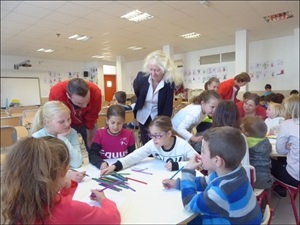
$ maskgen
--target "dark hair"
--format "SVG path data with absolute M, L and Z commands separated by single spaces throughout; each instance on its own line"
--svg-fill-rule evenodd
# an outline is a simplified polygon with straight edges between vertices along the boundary
M 217 156 L 221 157 L 225 163 L 225 168 L 233 170 L 239 166 L 246 152 L 246 144 L 245 139 L 242 135 L 239 129 L 227 126 L 221 127 L 216 127 L 208 129 L 204 134 L 203 139 L 207 142 L 210 153 L 210 158 Z
M 207 90 L 208 89 L 208 85 L 209 85 L 213 82 L 220 83 L 220 80 L 216 77 L 211 77 L 204 85 L 204 89 Z
M 69 81 L 67 87 L 67 91 L 70 97 L 71 96 L 74 94 L 78 95 L 82 97 L 85 97 L 87 94 L 89 90 L 89 87 L 87 83 L 84 79 L 80 78 L 74 78 L 70 80 Z
M 240 128 L 240 124 L 239 111 L 236 104 L 232 101 L 228 100 L 223 100 L 217 106 L 213 115 L 213 120 L 212 127 L 231 126 L 239 129 Z
M 204 91 L 199 95 L 192 98 L 191 101 L 193 104 L 197 104 L 199 105 L 203 100 L 206 104 L 211 98 L 220 99 L 221 99 L 221 98 L 220 94 L 213 90 L 206 90 Z
M 248 101 L 246 100 L 250 100 L 254 101 L 255 105 L 258 106 L 259 105 L 260 97 L 260 96 L 255 93 L 250 93 L 246 98 L 244 102 Z
M 137 99 L 136 95 L 133 95 L 130 99 L 131 104 L 136 103 Z
M 294 91 L 293 89 L 290 93 L 290 95 L 295 94 L 299 94 L 299 91 L 294 89 Z
M 243 98 L 244 100 L 248 97 L 246 96 L 250 96 L 248 95 L 252 93 L 248 91 L 247 91 L 245 93 L 244 91 Z
M 260 116 L 250 116 L 242 118 L 241 123 L 242 130 L 246 136 L 251 137 L 260 138 L 264 138 L 267 133 L 267 126 L 264 121 Z
M 122 117 L 125 121 L 125 109 L 120 105 L 117 104 L 115 105 L 108 106 L 110 107 L 107 109 L 107 119 L 110 119 L 111 116 L 117 116 Z
M 273 87 L 269 84 L 266 84 L 264 88 L 267 89 L 271 89 Z
M 125 104 L 126 102 L 126 93 L 123 91 L 119 91 L 114 94 L 115 95 L 115 99 L 116 99 L 118 103 Z
M 243 82 L 250 82 L 251 80 L 250 76 L 247 74 L 249 73 L 243 72 L 239 74 L 234 77 L 234 81 L 235 80 L 240 83 Z
M 279 93 L 273 93 L 267 96 L 266 97 L 266 101 L 269 102 L 273 102 L 281 104 L 283 102 L 284 98 L 285 98 L 283 94 Z

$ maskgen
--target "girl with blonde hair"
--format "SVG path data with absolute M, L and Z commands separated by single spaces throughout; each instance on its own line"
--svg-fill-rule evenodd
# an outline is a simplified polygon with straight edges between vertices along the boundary
M 280 127 L 280 124 L 286 119 L 282 116 L 284 116 L 284 108 L 282 105 L 282 104 L 271 102 L 268 105 L 266 112 L 267 119 L 266 117 L 265 122 L 267 126 L 267 135 L 275 135 L 278 131 Z
M 70 157 L 70 167 L 77 168 L 81 166 L 83 161 L 78 135 L 75 129 L 71 128 L 71 123 L 70 110 L 63 102 L 57 101 L 48 101 L 39 109 L 34 118 L 31 131 L 30 132 L 33 137 L 36 138 L 47 136 L 55 137 L 63 141 L 66 145 L 69 151 Z M 84 173 L 80 172 L 69 171 L 71 178 L 77 181 L 81 181 L 84 177 Z
M 289 185 L 296 187 L 300 184 L 299 163 L 299 129 L 300 131 L 299 122 L 299 105 L 300 101 L 299 94 L 294 94 L 286 98 L 283 103 L 285 114 L 286 120 L 281 124 L 279 132 L 277 136 L 276 145 L 276 150 L 279 154 L 283 154 L 287 156 L 286 161 L 280 160 L 276 160 L 272 159 L 272 167 L 271 171 L 273 176 L 277 179 Z M 286 191 L 277 185 L 274 189 L 275 193 L 282 197 L 286 197 Z
M 93 189 L 90 199 L 99 202 L 102 207 L 91 206 L 86 203 L 72 200 L 73 194 L 76 192 L 77 182 L 70 180 L 66 175 L 69 165 L 70 156 L 67 148 L 63 141 L 53 137 L 48 136 L 39 138 L 29 137 L 17 142 L 7 154 L 3 169 L 1 188 L 2 193 L 1 198 L 1 209 L 5 224 L 103 224 L 120 224 L 120 214 L 114 202 L 106 198 L 104 193 Z

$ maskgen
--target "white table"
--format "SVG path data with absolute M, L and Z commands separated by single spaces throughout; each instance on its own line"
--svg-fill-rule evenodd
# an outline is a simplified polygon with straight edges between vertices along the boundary
M 281 154 L 277 153 L 276 148 L 276 137 L 273 137 L 273 136 L 269 138 L 269 140 L 272 146 L 272 152 L 270 154 L 271 157 L 286 157 L 286 155 Z
M 107 198 L 115 201 L 121 214 L 121 224 L 178 224 L 185 223 L 195 217 L 196 214 L 186 211 L 183 206 L 181 199 L 181 192 L 178 190 L 167 190 L 162 187 L 162 180 L 165 178 L 169 178 L 176 172 L 165 170 L 163 161 L 151 158 L 148 158 L 134 166 L 141 168 L 149 168 L 145 171 L 153 173 L 150 175 L 132 171 L 130 167 L 119 172 L 122 173 L 130 173 L 130 175 L 123 175 L 142 181 L 147 182 L 147 184 L 142 184 L 128 179 L 128 185 L 137 191 L 135 192 L 129 189 L 122 188 L 122 191 L 118 192 L 108 189 L 104 191 Z M 90 190 L 95 188 L 100 189 L 104 187 L 98 185 L 97 181 L 92 180 L 92 178 L 98 178 L 100 174 L 100 170 L 88 163 L 77 170 L 86 172 L 90 177 L 85 177 L 84 181 L 79 184 L 75 193 L 73 199 L 85 202 L 91 205 L 100 205 L 97 203 L 89 199 Z M 178 173 L 174 179 L 180 177 L 182 173 Z M 108 160 L 110 164 L 117 160 Z

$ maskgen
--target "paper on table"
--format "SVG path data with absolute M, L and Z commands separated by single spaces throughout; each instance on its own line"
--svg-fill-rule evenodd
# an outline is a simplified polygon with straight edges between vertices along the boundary
M 119 207 L 125 202 L 125 198 L 121 195 L 111 194 L 105 192 L 105 196 L 109 199 L 115 202 L 117 206 L 118 207 Z M 84 198 L 79 200 L 80 199 L 75 199 L 73 196 L 73 200 L 75 200 L 79 201 L 84 202 L 92 206 L 94 206 L 101 207 L 100 203 L 96 201 L 92 200 L 91 200 L 89 196 L 88 196 Z

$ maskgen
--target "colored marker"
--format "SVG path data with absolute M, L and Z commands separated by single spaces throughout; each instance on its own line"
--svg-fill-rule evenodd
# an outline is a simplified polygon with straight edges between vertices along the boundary
M 171 180 L 184 168 L 183 166 L 172 176 L 170 176 L 172 177 L 168 179 Z

